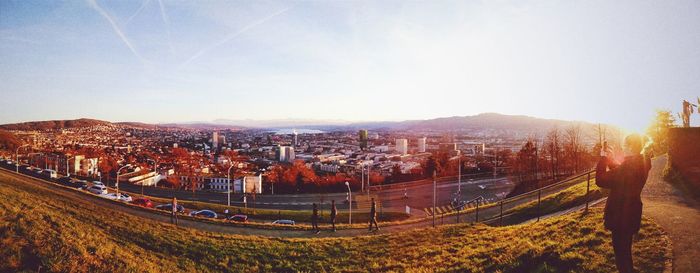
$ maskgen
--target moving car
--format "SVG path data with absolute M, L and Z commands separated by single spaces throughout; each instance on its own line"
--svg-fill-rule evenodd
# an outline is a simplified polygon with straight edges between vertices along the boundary
M 172 212 L 172 204 L 162 204 L 164 205 L 159 205 L 155 207 L 156 209 L 168 211 L 168 212 Z M 181 205 L 177 205 L 177 212 L 179 213 L 183 213 L 185 210 L 185 208 Z
M 236 214 L 228 218 L 228 220 L 229 220 L 237 222 L 247 222 L 248 218 L 247 215 L 240 214 Z
M 133 204 L 144 207 L 151 208 L 154 206 L 150 199 L 144 198 L 138 198 L 134 200 L 133 199 L 132 204 Z
M 198 211 L 192 211 L 190 214 L 190 216 L 196 217 L 213 218 L 217 218 L 217 214 L 214 212 L 210 210 L 202 210 Z
M 108 191 L 106 187 L 102 185 L 94 185 L 89 188 L 88 189 L 89 192 L 96 194 L 107 194 L 108 192 Z
M 274 224 L 283 225 L 295 225 L 295 221 L 291 220 L 282 219 L 280 220 L 276 220 L 272 223 Z
M 116 193 L 109 193 L 105 195 L 102 195 L 100 196 L 108 199 L 121 201 L 126 202 L 130 202 L 132 201 L 132 197 L 127 194 L 123 193 L 120 193 L 118 198 Z

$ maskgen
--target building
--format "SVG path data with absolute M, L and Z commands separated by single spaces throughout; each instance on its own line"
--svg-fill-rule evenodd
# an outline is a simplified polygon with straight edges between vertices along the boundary
M 278 161 L 283 162 L 292 162 L 296 159 L 295 154 L 294 147 L 288 146 L 279 146 L 278 151 L 277 157 Z
M 212 146 L 213 150 L 216 150 L 218 147 L 219 141 L 218 132 L 216 131 L 214 131 L 212 137 Z
M 289 146 L 285 146 L 285 153 L 286 157 L 284 161 L 289 162 L 294 162 L 295 158 L 295 152 L 294 147 Z
M 293 133 L 293 138 L 292 145 L 293 147 L 297 147 L 298 145 L 298 134 L 296 130 L 294 130 Z
M 368 144 L 368 131 L 364 129 L 361 130 L 360 129 L 358 133 L 359 137 L 359 145 L 361 150 L 365 150 L 367 148 Z
M 396 152 L 397 152 L 403 155 L 408 154 L 408 140 L 406 139 L 396 139 L 396 146 L 395 148 Z
M 418 153 L 425 153 L 426 151 L 426 137 L 420 137 L 422 138 L 418 138 L 417 143 L 418 141 Z

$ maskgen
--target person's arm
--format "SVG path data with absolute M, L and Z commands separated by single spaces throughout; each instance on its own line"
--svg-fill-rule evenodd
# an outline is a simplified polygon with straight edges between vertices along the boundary
M 607 157 L 602 157 L 599 161 L 596 167 L 596 185 L 602 188 L 606 188 L 610 189 L 615 181 L 614 177 L 618 171 L 618 164 Z M 610 168 L 610 170 L 607 169 Z

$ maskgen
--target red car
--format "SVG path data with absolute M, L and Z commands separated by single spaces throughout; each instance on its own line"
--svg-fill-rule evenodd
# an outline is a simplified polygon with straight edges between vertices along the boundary
M 132 203 L 136 205 L 144 207 L 151 208 L 153 207 L 153 203 L 149 199 L 145 198 L 138 198 L 132 201 Z

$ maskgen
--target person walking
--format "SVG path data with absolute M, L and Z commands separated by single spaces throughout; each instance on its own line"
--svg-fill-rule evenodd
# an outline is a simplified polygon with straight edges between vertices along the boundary
M 337 232 L 335 224 L 337 215 L 337 209 L 335 204 L 335 200 L 332 200 L 331 206 L 330 217 L 330 221 L 332 225 L 333 232 Z
M 316 234 L 320 233 L 320 230 L 318 226 L 318 205 L 315 203 L 313 203 L 312 218 L 311 216 L 312 227 Z
M 607 200 L 604 213 L 604 227 L 612 232 L 612 245 L 614 250 L 616 267 L 620 273 L 630 273 L 637 272 L 634 270 L 631 250 L 633 241 L 633 236 L 638 233 L 640 227 L 642 210 L 641 193 L 646 182 L 651 163 L 648 155 L 642 155 L 645 140 L 641 135 L 631 134 L 625 138 L 624 143 L 625 155 L 624 160 L 620 165 L 610 157 L 609 150 L 604 150 L 596 167 L 596 184 L 602 188 L 611 189 Z
M 372 228 L 373 223 L 376 229 L 375 231 L 379 231 L 379 229 L 376 217 L 377 217 L 376 212 L 376 203 L 373 197 L 371 200 L 371 204 L 369 216 L 370 220 L 369 221 L 369 230 L 371 233 L 372 229 Z
M 173 197 L 172 203 L 171 221 L 172 224 L 178 225 L 177 208 L 177 201 L 176 197 Z

